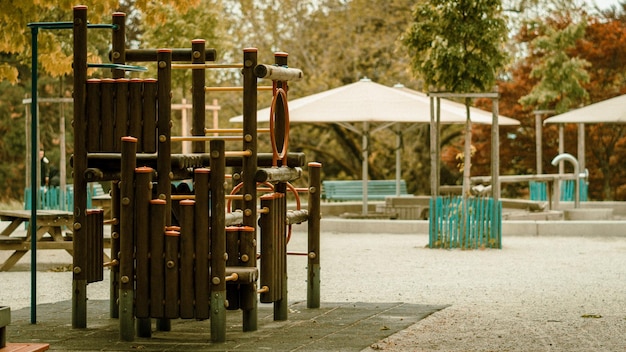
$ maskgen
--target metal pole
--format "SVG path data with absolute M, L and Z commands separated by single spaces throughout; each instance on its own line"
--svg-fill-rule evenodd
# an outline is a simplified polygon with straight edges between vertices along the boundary
M 362 178 L 363 186 L 362 192 L 363 196 L 362 205 L 362 215 L 367 216 L 368 212 L 368 167 L 369 133 L 369 123 L 366 121 L 363 122 L 362 147 L 362 155 L 363 159 L 362 164 Z
M 542 121 L 540 113 L 535 112 L 535 123 L 536 155 L 536 173 L 539 175 L 543 173 L 542 166 Z
M 38 137 L 37 95 L 38 75 L 38 54 L 37 47 L 38 27 L 31 27 L 32 39 L 32 66 L 31 75 L 32 79 L 31 94 L 32 98 L 31 109 L 31 217 L 30 221 L 31 243 L 31 324 L 36 324 L 37 287 L 36 289 L 37 277 L 36 269 L 37 267 L 37 206 L 38 192 L 37 177 L 38 147 L 37 143 Z
M 577 157 L 579 165 L 580 171 L 583 173 L 586 167 L 585 148 L 585 125 L 584 123 L 580 123 L 579 125 L 578 123 L 578 142 Z
M 399 197 L 401 193 L 401 164 L 401 158 L 402 138 L 402 132 L 400 124 L 396 124 L 396 196 Z

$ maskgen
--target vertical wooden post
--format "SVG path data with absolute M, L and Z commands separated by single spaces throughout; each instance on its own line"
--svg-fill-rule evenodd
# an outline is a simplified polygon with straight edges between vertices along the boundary
M 129 110 L 128 112 L 129 104 L 128 98 L 129 92 L 129 80 L 124 78 L 115 79 L 115 101 L 114 138 L 114 150 L 118 153 L 121 149 L 121 140 L 123 137 L 128 135 L 128 120 Z
M 142 150 L 146 153 L 153 153 L 156 151 L 157 141 L 157 95 L 157 81 L 154 79 L 145 79 L 143 87 L 143 95 L 142 124 L 143 132 L 142 130 L 143 143 Z
M 117 220 L 111 225 L 111 244 L 110 255 L 111 261 L 119 263 L 120 235 L 120 218 L 121 214 L 120 205 L 120 185 L 119 181 L 113 181 L 111 187 L 111 214 L 112 218 Z M 110 295 L 109 299 L 110 313 L 110 318 L 119 318 L 118 299 L 119 301 L 119 265 L 115 265 L 110 268 Z
M 208 281 L 210 261 L 209 262 L 210 246 L 210 234 L 209 230 L 210 226 L 210 220 L 209 197 L 209 178 L 211 174 L 211 170 L 204 168 L 194 169 L 194 185 L 195 199 L 194 228 L 196 233 L 195 238 L 195 256 L 196 260 L 195 277 L 195 313 L 197 319 L 210 319 L 210 285 Z
M 143 82 L 141 79 L 131 79 L 128 85 L 128 90 L 129 94 L 128 99 L 129 103 L 128 124 L 128 135 L 132 136 L 138 139 L 137 150 L 139 152 L 143 152 L 142 118 L 143 100 L 142 96 Z
M 230 226 L 226 228 L 226 250 L 228 257 L 226 264 L 227 267 L 239 266 L 239 244 L 240 232 L 245 230 L 247 228 L 241 227 Z M 240 307 L 240 292 L 238 284 L 227 284 L 226 289 L 226 298 L 228 303 L 227 308 L 229 310 L 238 310 Z
M 260 205 L 262 209 L 267 209 L 267 211 L 261 214 L 259 221 L 261 245 L 260 284 L 261 288 L 267 286 L 269 291 L 260 293 L 260 302 L 265 303 L 273 303 L 277 298 L 276 294 L 277 290 L 276 280 L 278 275 L 278 268 L 276 267 L 277 243 L 276 222 L 274 221 L 275 213 L 277 212 L 274 194 L 267 194 L 260 197 Z
M 135 187 L 135 219 L 134 230 L 136 239 L 135 244 L 136 269 L 135 314 L 137 318 L 137 334 L 141 337 L 151 337 L 150 310 L 150 258 L 150 216 L 151 182 L 153 169 L 148 167 L 140 167 L 135 169 L 136 184 Z
M 205 136 L 205 116 L 206 94 L 204 89 L 205 85 L 205 69 L 192 69 L 192 135 L 197 136 Z M 206 56 L 205 51 L 205 40 L 199 39 L 192 40 L 192 63 L 197 64 L 204 65 Z M 206 142 L 192 142 L 192 151 L 195 153 L 204 153 L 206 150 Z M 188 131 L 184 131 L 183 135 L 187 135 Z
M 288 319 L 288 280 L 286 254 L 286 203 L 285 183 L 280 183 L 276 185 L 275 215 L 273 218 L 276 223 L 276 227 L 277 269 L 277 273 L 276 286 L 278 299 L 274 303 L 274 320 L 283 321 Z
M 135 336 L 134 315 L 134 290 L 135 276 L 134 249 L 135 245 L 134 240 L 134 227 L 135 215 L 134 189 L 135 185 L 134 180 L 134 173 L 136 165 L 136 148 L 137 140 L 132 137 L 124 137 L 121 141 L 122 152 L 121 157 L 121 171 L 120 182 L 121 186 L 120 195 L 121 208 L 120 229 L 120 292 L 119 296 L 120 322 L 120 339 L 123 341 L 133 341 Z
M 179 318 L 179 259 L 180 237 L 180 232 L 172 229 L 165 230 L 165 313 L 165 317 L 169 319 Z
M 243 53 L 243 118 L 243 138 L 243 151 L 250 150 L 252 155 L 243 157 L 243 193 L 244 197 L 243 204 L 243 225 L 254 228 L 254 232 L 243 232 L 240 236 L 242 265 L 252 267 L 256 266 L 256 230 L 257 226 L 256 183 L 254 177 L 257 167 L 257 97 L 257 78 L 254 72 L 257 62 L 257 48 L 246 48 Z M 256 284 L 241 285 L 241 299 L 243 331 L 256 331 L 258 327 L 258 308 Z
M 150 246 L 150 316 L 154 318 L 164 318 L 164 267 L 165 269 L 164 256 L 165 212 L 165 200 L 159 199 L 154 199 L 150 201 Z
M 275 185 L 275 191 L 277 195 L 274 220 L 278 223 L 276 225 L 277 269 L 278 278 L 276 281 L 277 297 L 280 298 L 274 302 L 274 320 L 287 320 L 288 316 L 288 300 L 287 295 L 288 289 L 286 251 L 286 182 L 280 182 Z M 277 148 L 281 148 L 277 153 L 286 155 L 283 161 L 281 159 L 281 166 L 287 166 L 287 150 L 283 150 L 286 137 L 287 125 L 286 113 L 283 107 L 283 96 L 278 97 L 275 118 L 276 119 L 275 132 Z M 277 52 L 274 56 L 276 66 L 288 66 L 288 54 L 284 52 Z M 275 83 L 277 88 L 281 88 L 287 93 L 289 84 L 285 81 L 276 81 Z
M 492 186 L 492 194 L 493 202 L 491 219 L 492 223 L 492 234 L 497 240 L 499 249 L 501 249 L 501 218 L 500 205 L 501 187 L 499 175 L 500 159 L 499 122 L 498 123 L 499 113 L 499 96 L 497 93 L 496 97 L 492 98 L 492 124 L 491 128 L 492 132 L 492 145 L 491 150 L 492 168 L 491 172 Z M 497 87 L 495 87 L 496 91 L 497 92 Z
M 112 23 L 116 26 L 112 31 L 112 52 L 111 61 L 115 64 L 125 64 L 126 34 L 125 28 L 126 14 L 121 12 L 115 12 L 112 16 Z M 120 186 L 119 181 L 113 181 L 111 185 L 111 191 L 112 217 L 119 220 L 111 226 L 111 260 L 119 263 L 120 233 Z M 107 99 L 109 102 L 105 104 L 105 98 L 102 99 L 102 111 L 107 110 L 109 115 L 101 120 L 101 141 L 100 150 L 112 151 L 113 135 L 113 114 L 112 109 L 113 103 L 112 84 L 109 84 L 110 88 Z M 119 318 L 119 266 L 112 266 L 110 273 L 110 318 Z M 114 69 L 111 76 L 116 79 L 125 77 L 125 70 Z M 104 147 L 107 142 L 108 149 Z
M 307 268 L 308 272 L 307 279 L 307 308 L 319 308 L 320 306 L 320 231 L 321 211 L 320 207 L 321 195 L 321 163 L 312 162 L 308 164 L 309 170 L 309 178 L 308 219 L 307 223 L 308 229 L 308 264 Z
M 74 25 L 73 29 L 74 53 L 73 57 L 74 77 L 74 109 L 73 113 L 74 133 L 74 200 L 73 249 L 74 254 L 73 259 L 72 310 L 72 328 L 85 328 L 87 324 L 86 318 L 87 283 L 83 269 L 86 264 L 87 249 L 85 245 L 84 236 L 86 224 L 87 195 L 86 191 L 87 183 L 84 173 L 87 166 L 86 131 L 86 122 L 84 116 L 86 109 L 87 52 L 87 6 L 74 6 L 73 11 Z
M 157 53 L 158 80 L 157 84 L 158 88 L 157 96 L 158 104 L 158 118 L 157 122 L 158 134 L 158 144 L 157 173 L 158 177 L 157 190 L 158 198 L 166 200 L 166 225 L 171 225 L 171 92 L 171 73 L 172 49 L 159 49 Z
M 115 115 L 114 111 L 115 97 L 115 80 L 106 78 L 102 79 L 101 88 L 101 113 L 100 111 L 101 118 L 101 140 L 100 145 L 101 151 L 110 152 L 115 152 L 115 142 L 114 123 Z
M 212 140 L 210 143 L 210 153 L 211 175 L 210 179 L 211 197 L 211 242 L 210 247 L 211 257 L 210 261 L 211 265 L 211 299 L 210 303 L 211 311 L 211 340 L 214 342 L 225 342 L 226 338 L 226 291 L 225 270 L 227 258 L 226 247 L 225 218 L 225 147 L 224 140 Z M 256 253 L 252 260 L 256 263 Z
M 112 22 L 115 26 L 112 32 L 112 50 L 111 59 L 112 63 L 117 64 L 126 64 L 126 57 L 125 53 L 126 45 L 125 26 L 126 14 L 122 12 L 115 12 L 112 16 Z M 125 71 L 120 69 L 112 69 L 112 75 L 114 79 L 124 78 L 125 74 Z
M 180 223 L 181 227 L 180 266 L 180 317 L 184 319 L 194 318 L 194 271 L 195 242 L 194 215 L 194 211 L 195 201 L 191 200 L 182 200 L 180 203 Z
M 87 142 L 87 148 L 88 152 L 95 152 L 100 151 L 100 133 L 101 129 L 100 122 L 102 119 L 100 113 L 101 113 L 100 96 L 101 80 L 97 79 L 88 79 L 86 87 L 86 105 L 87 113 L 86 111 L 87 122 L 86 126 L 87 130 L 94 131 Z
M 86 216 L 87 230 L 85 233 L 86 247 L 89 248 L 89 256 L 88 256 L 85 270 L 87 271 L 86 276 L 87 283 L 97 282 L 103 280 L 103 231 L 103 215 L 104 211 L 101 209 L 89 209 Z

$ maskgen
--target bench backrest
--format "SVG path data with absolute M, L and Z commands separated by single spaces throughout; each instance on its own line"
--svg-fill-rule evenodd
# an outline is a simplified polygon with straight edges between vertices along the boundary
M 363 200 L 363 180 L 328 180 L 323 182 L 323 198 L 329 201 L 340 201 Z M 388 196 L 392 196 L 396 195 L 396 180 L 369 180 L 367 183 L 367 200 L 384 200 Z M 408 195 L 407 187 L 405 180 L 400 180 L 400 195 Z

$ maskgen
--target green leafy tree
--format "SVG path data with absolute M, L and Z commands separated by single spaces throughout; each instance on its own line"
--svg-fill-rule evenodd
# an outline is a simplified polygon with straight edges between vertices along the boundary
M 507 61 L 503 49 L 507 34 L 506 23 L 503 17 L 500 0 L 462 0 L 458 1 L 440 0 L 420 0 L 413 11 L 413 22 L 406 34 L 404 41 L 411 55 L 413 68 L 432 90 L 459 92 L 479 92 L 490 91 L 499 71 Z
M 534 106 L 540 109 L 555 109 L 558 114 L 582 103 L 588 98 L 588 94 L 583 84 L 589 82 L 589 75 L 586 70 L 590 63 L 582 58 L 568 56 L 567 50 L 574 47 L 577 41 L 585 35 L 586 21 L 576 23 L 572 23 L 562 29 L 546 26 L 544 35 L 538 37 L 531 42 L 531 49 L 536 51 L 540 57 L 539 61 L 530 74 L 530 78 L 536 78 L 540 80 L 528 95 L 524 96 L 520 101 L 524 106 Z M 536 22 L 537 27 L 542 25 Z
M 30 61 L 30 30 L 26 24 L 33 22 L 54 22 L 71 20 L 72 7 L 77 3 L 71 0 L 52 0 L 48 1 L 26 0 L 3 0 L 0 15 L 0 30 L 3 34 L 0 38 L 0 61 L 0 80 L 8 80 L 15 84 L 19 78 L 16 63 Z M 39 60 L 44 71 L 53 76 L 65 75 L 71 73 L 71 66 L 64 64 L 71 61 L 71 37 L 63 31 L 46 31 L 39 34 Z M 173 8 L 184 13 L 193 5 L 197 4 L 199 0 L 168 0 L 156 2 L 148 0 L 128 0 L 122 2 L 143 14 L 142 19 L 147 26 L 156 26 L 167 22 L 167 13 L 165 9 Z M 93 22 L 110 21 L 110 14 L 120 7 L 120 0 L 86 0 L 81 3 L 89 7 L 89 19 Z
M 463 0 L 457 1 L 441 0 L 423 1 L 417 3 L 413 13 L 413 21 L 406 33 L 403 42 L 408 47 L 412 60 L 412 67 L 415 73 L 424 80 L 430 91 L 471 92 L 479 92 L 490 91 L 500 70 L 506 62 L 507 58 L 503 50 L 506 40 L 507 30 L 500 0 Z M 470 101 L 468 97 L 465 101 L 468 119 L 466 129 L 465 155 L 470 156 L 471 127 L 469 112 Z M 463 195 L 467 194 L 469 190 L 470 163 L 467 156 L 463 173 Z

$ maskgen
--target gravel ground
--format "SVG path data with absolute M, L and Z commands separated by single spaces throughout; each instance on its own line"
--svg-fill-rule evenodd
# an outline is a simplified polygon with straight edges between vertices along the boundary
M 322 302 L 401 302 L 449 306 L 403 331 L 373 345 L 364 351 L 384 350 L 389 351 L 626 351 L 626 237 L 504 237 L 503 250 L 435 250 L 426 248 L 428 235 L 365 234 L 346 234 L 324 233 L 322 237 Z M 71 274 L 66 270 L 72 258 L 64 251 L 38 251 L 37 303 L 48 303 L 71 299 Z M 30 283 L 29 258 L 24 257 L 10 272 L 0 272 L 0 305 L 8 305 L 14 310 L 30 306 Z M 290 301 L 306 300 L 306 257 L 289 257 Z M 89 285 L 88 296 L 92 299 L 108 299 L 108 279 L 100 283 Z M 306 251 L 306 235 L 295 232 L 289 251 Z M 0 251 L 0 260 L 4 260 L 8 253 Z

